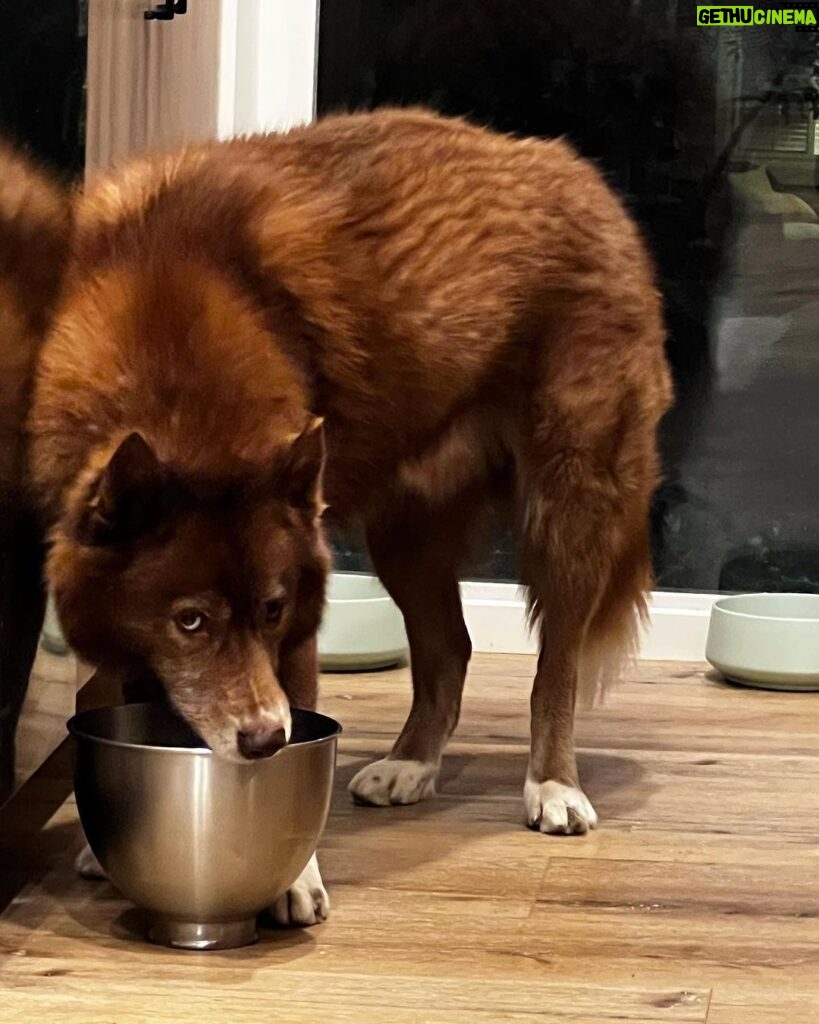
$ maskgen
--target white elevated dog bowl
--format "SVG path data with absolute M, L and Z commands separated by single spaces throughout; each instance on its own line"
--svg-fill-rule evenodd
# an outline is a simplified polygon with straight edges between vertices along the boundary
M 57 616 L 53 596 L 49 595 L 46 607 L 40 642 L 42 647 L 51 654 L 65 657 L 69 652 L 69 648 L 62 633 Z
M 706 656 L 709 662 L 731 681 L 768 689 L 819 691 L 819 595 L 759 593 L 731 596 L 717 600 L 712 609 L 706 646 Z
M 375 576 L 352 573 L 335 573 L 330 577 L 327 604 L 318 640 L 320 667 L 326 671 L 374 670 L 395 665 L 407 657 L 408 645 L 402 614 Z

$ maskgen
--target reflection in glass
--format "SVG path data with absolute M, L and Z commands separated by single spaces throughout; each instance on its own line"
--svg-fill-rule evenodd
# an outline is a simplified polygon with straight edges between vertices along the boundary
M 607 4 L 537 0 L 322 0 L 319 45 L 319 110 L 358 109 L 387 104 L 424 104 L 514 133 L 565 136 L 603 167 L 638 219 L 654 251 L 665 301 L 678 403 L 662 428 L 665 476 L 654 509 L 655 566 L 659 587 L 687 589 L 819 589 L 819 462 L 813 454 L 819 431 L 819 197 L 817 182 L 819 91 L 817 37 L 787 26 L 697 27 L 694 5 L 668 0 L 612 0 Z M 473 575 L 514 580 L 516 555 L 501 522 L 489 557 L 474 567 Z M 339 562 L 345 568 L 364 567 L 360 545 L 338 542 Z

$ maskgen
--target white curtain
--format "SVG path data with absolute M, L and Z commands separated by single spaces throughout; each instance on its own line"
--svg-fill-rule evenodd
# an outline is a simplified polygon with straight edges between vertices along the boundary
M 171 149 L 186 141 L 216 137 L 220 128 L 220 106 L 224 101 L 224 81 L 220 82 L 220 69 L 223 58 L 223 0 L 189 0 L 187 13 L 169 21 L 145 20 L 144 13 L 156 0 L 89 0 L 89 20 L 87 87 L 86 177 L 90 179 L 114 163 L 141 153 Z

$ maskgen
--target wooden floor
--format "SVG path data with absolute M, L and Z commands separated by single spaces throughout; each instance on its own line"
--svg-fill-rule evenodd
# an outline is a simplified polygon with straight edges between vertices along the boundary
M 812 1024 L 819 1013 L 819 695 L 780 695 L 729 688 L 686 666 L 644 665 L 604 709 L 580 722 L 581 771 L 601 818 L 601 829 L 587 838 L 547 838 L 522 829 L 520 792 L 526 763 L 527 702 L 532 660 L 488 655 L 475 659 L 463 714 L 437 799 L 420 807 L 384 810 L 352 807 L 344 789 L 354 770 L 386 749 L 408 705 L 407 672 L 328 678 L 322 707 L 345 723 L 335 803 L 320 857 L 334 903 L 330 922 L 316 929 L 293 933 L 265 931 L 258 946 L 228 953 L 186 954 L 150 947 L 134 931 L 135 915 L 107 884 L 78 881 L 69 864 L 81 840 L 72 803 L 63 806 L 31 847 L 22 848 L 8 832 L 0 872 L 23 885 L 0 919 L 0 1020 L 5 1024 L 153 1024 L 287 1022 L 378 1024 L 524 1024 L 528 1022 L 706 1022 L 710 1024 Z M 53 799 L 60 780 L 41 777 L 30 792 L 29 808 Z
M 64 722 L 73 713 L 77 689 L 77 668 L 75 659 L 68 655 L 50 654 L 41 644 L 33 667 L 16 735 L 16 754 L 15 767 L 18 784 L 29 778 L 55 748 L 63 731 Z

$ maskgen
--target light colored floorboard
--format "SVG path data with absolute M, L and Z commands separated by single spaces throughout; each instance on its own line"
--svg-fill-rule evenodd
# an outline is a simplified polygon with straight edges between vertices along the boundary
M 141 941 L 139 917 L 111 887 L 75 879 L 70 860 L 80 841 L 73 800 L 61 806 L 42 833 L 27 844 L 9 830 L 0 840 L 0 870 L 20 878 L 20 892 L 0 918 L 0 1018 L 6 1024 L 142 1024 L 278 1022 L 344 1024 L 605 1024 L 612 1021 L 774 1024 L 819 1020 L 819 715 L 819 696 L 759 693 L 724 686 L 700 669 L 679 665 L 640 665 L 605 707 L 578 722 L 581 772 L 602 819 L 600 830 L 585 838 L 546 838 L 522 828 L 520 793 L 526 761 L 527 707 L 533 659 L 486 655 L 474 660 L 461 723 L 435 801 L 415 808 L 369 809 L 352 806 L 344 787 L 360 765 L 385 752 L 409 705 L 408 670 L 369 676 L 327 677 L 322 709 L 344 721 L 336 794 L 320 860 L 334 901 L 329 923 L 302 933 L 263 931 L 261 943 L 249 949 L 202 955 L 168 952 Z M 36 783 L 30 799 L 46 802 L 59 787 L 47 778 Z

